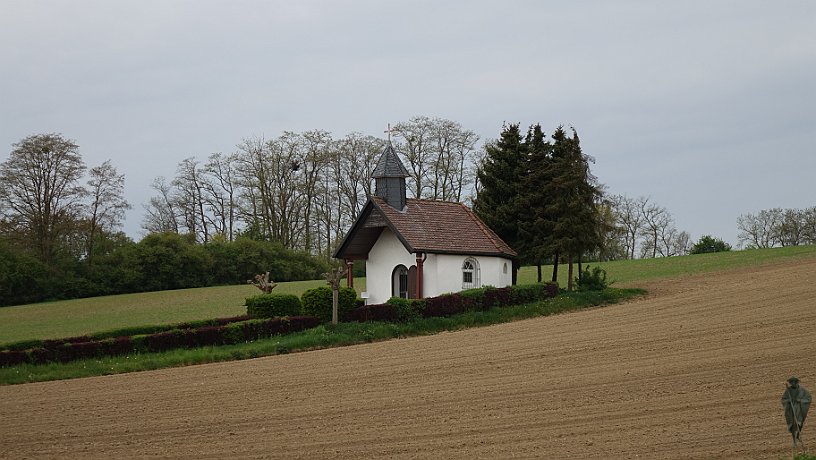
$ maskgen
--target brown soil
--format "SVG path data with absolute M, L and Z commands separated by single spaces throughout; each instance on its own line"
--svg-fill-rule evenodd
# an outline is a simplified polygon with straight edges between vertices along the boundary
M 816 260 L 804 260 L 794 266 L 778 265 L 650 284 L 647 299 L 585 311 L 439 335 L 242 361 L 67 381 L 0 387 L 0 458 L 234 457 L 313 458 L 778 458 L 792 455 L 779 400 L 787 377 L 798 374 L 804 386 L 816 390 L 816 362 L 811 338 L 816 327 Z M 816 442 L 814 421 L 804 429 L 803 440 Z

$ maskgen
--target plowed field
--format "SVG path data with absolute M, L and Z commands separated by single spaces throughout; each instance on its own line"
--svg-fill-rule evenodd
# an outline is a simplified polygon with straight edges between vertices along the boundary
M 258 359 L 95 378 L 0 387 L 0 458 L 240 457 L 303 458 L 778 458 L 792 454 L 779 400 L 787 377 L 798 374 L 804 386 L 816 391 L 816 348 L 812 341 L 816 325 L 816 259 L 649 284 L 649 297 L 618 305 L 452 333 Z M 806 425 L 802 439 L 816 446 L 816 421 Z

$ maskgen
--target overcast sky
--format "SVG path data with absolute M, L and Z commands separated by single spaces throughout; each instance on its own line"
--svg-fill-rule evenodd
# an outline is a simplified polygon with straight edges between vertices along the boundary
M 324 129 L 339 137 L 354 131 L 380 136 L 386 125 L 421 115 L 455 120 L 485 139 L 498 137 L 504 122 L 539 123 L 549 134 L 559 123 L 576 127 L 585 153 L 597 158 L 593 170 L 610 193 L 649 197 L 670 211 L 679 229 L 690 232 L 694 240 L 707 233 L 737 243 L 736 217 L 772 207 L 790 208 L 816 206 L 816 2 L 812 1 L 383 1 L 22 1 L 0 0 L 0 162 L 7 159 L 14 143 L 34 133 L 60 133 L 78 143 L 85 163 L 92 167 L 108 159 L 126 176 L 126 197 L 133 206 L 125 224 L 126 233 L 139 240 L 144 204 L 152 194 L 149 184 L 157 176 L 173 177 L 177 163 L 190 155 L 203 159 L 212 152 L 231 153 L 244 137 L 274 137 L 285 131 Z

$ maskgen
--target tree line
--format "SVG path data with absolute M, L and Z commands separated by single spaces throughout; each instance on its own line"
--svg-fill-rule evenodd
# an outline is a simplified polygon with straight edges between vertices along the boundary
M 790 209 L 774 208 L 760 211 L 755 214 L 747 213 L 738 217 L 737 222 L 739 243 L 746 248 L 769 248 L 781 246 L 795 246 L 807 244 L 816 244 L 816 206 L 804 209 Z
M 340 138 L 320 129 L 300 133 L 286 132 L 272 139 L 250 138 L 242 140 L 232 154 L 215 153 L 205 159 L 190 157 L 180 161 L 173 178 L 157 177 L 152 186 L 156 193 L 145 206 L 144 229 L 149 232 L 165 231 L 193 235 L 197 242 L 206 243 L 218 234 L 229 242 L 240 234 L 254 239 L 280 242 L 284 247 L 304 251 L 327 259 L 358 215 L 372 190 L 371 174 L 386 140 L 354 132 Z M 396 124 L 392 130 L 394 147 L 410 174 L 407 185 L 408 197 L 465 202 L 479 209 L 478 197 L 485 190 L 485 181 L 490 181 L 491 156 L 499 149 L 518 148 L 532 158 L 520 160 L 508 170 L 509 180 L 493 199 L 501 204 L 525 189 L 539 194 L 525 198 L 532 203 L 545 203 L 547 196 L 567 196 L 570 185 L 560 182 L 561 175 L 574 174 L 571 180 L 583 183 L 591 211 L 565 199 L 538 216 L 505 216 L 496 220 L 481 212 L 491 227 L 509 226 L 516 229 L 499 233 L 522 252 L 524 264 L 545 260 L 541 253 L 549 243 L 537 241 L 543 234 L 568 231 L 562 221 L 547 227 L 519 224 L 530 218 L 542 219 L 554 213 L 574 219 L 580 211 L 590 213 L 581 217 L 583 224 L 595 219 L 597 245 L 586 241 L 576 242 L 584 249 L 581 257 L 594 260 L 685 255 L 691 246 L 689 233 L 677 230 L 669 211 L 646 198 L 631 199 L 622 195 L 607 196 L 588 168 L 593 158 L 582 155 L 576 132 L 569 136 L 564 129 L 555 130 L 553 141 L 546 140 L 540 127 L 531 129 L 525 140 L 515 124 L 513 136 L 503 131 L 498 140 L 482 143 L 474 132 L 451 120 L 418 116 Z M 514 170 L 522 164 L 538 164 L 530 173 Z M 529 251 L 537 251 L 537 256 L 528 256 Z M 481 203 L 491 201 L 486 194 Z
M 15 144 L 8 160 L 0 165 L 0 296 L 6 305 L 24 297 L 29 301 L 165 288 L 241 282 L 285 261 L 295 268 L 270 270 L 277 281 L 319 277 L 329 262 L 331 252 L 358 215 L 372 190 L 371 174 L 386 140 L 355 132 L 338 138 L 323 130 L 300 132 L 284 132 L 271 140 L 258 137 L 242 139 L 234 152 L 182 159 L 171 178 L 157 177 L 152 184 L 155 193 L 144 206 L 142 227 L 148 236 L 137 244 L 121 232 L 125 211 L 132 206 L 123 197 L 124 178 L 109 161 L 87 169 L 75 142 L 57 134 L 35 134 Z M 410 174 L 407 185 L 409 197 L 465 202 L 519 253 L 522 264 L 552 264 L 555 277 L 559 264 L 585 261 L 677 256 L 712 247 L 725 248 L 712 237 L 693 246 L 689 233 L 678 229 L 669 211 L 649 198 L 609 194 L 589 169 L 595 158 L 583 153 L 576 129 L 557 128 L 548 138 L 538 124 L 522 132 L 518 124 L 505 125 L 497 139 L 482 142 L 474 132 L 451 120 L 418 116 L 397 124 L 390 130 L 395 148 Z M 814 243 L 816 209 L 801 210 L 775 209 L 739 216 L 740 242 L 750 247 Z M 158 247 L 171 248 L 199 261 L 202 272 L 179 263 L 169 271 L 148 263 Z M 151 275 L 177 278 L 183 282 L 153 282 Z
M 136 243 L 121 232 L 125 209 L 131 207 L 123 197 L 124 178 L 109 161 L 89 169 L 85 165 L 76 143 L 58 134 L 40 134 L 28 137 L 15 144 L 9 158 L 0 165 L 0 306 L 48 300 L 134 292 L 242 283 L 257 273 L 268 271 L 278 281 L 316 279 L 328 266 L 327 262 L 304 252 L 286 248 L 278 241 L 261 241 L 241 236 L 230 241 L 215 234 L 206 245 L 196 244 L 193 236 L 174 232 L 152 233 Z
M 690 233 L 677 229 L 673 216 L 668 210 L 647 197 L 632 198 L 624 195 L 611 195 L 604 200 L 601 206 L 608 211 L 603 213 L 612 225 L 606 225 L 610 230 L 607 234 L 607 240 L 599 257 L 605 260 L 666 257 L 689 254 L 693 246 Z

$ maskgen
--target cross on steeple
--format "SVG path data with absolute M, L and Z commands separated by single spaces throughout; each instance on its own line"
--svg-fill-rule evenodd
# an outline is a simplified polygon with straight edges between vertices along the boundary
M 391 127 L 390 123 L 388 123 L 387 126 L 387 130 L 384 131 L 384 133 L 387 133 L 388 137 L 388 141 L 391 142 L 391 136 L 392 132 L 396 132 L 396 130 Z

